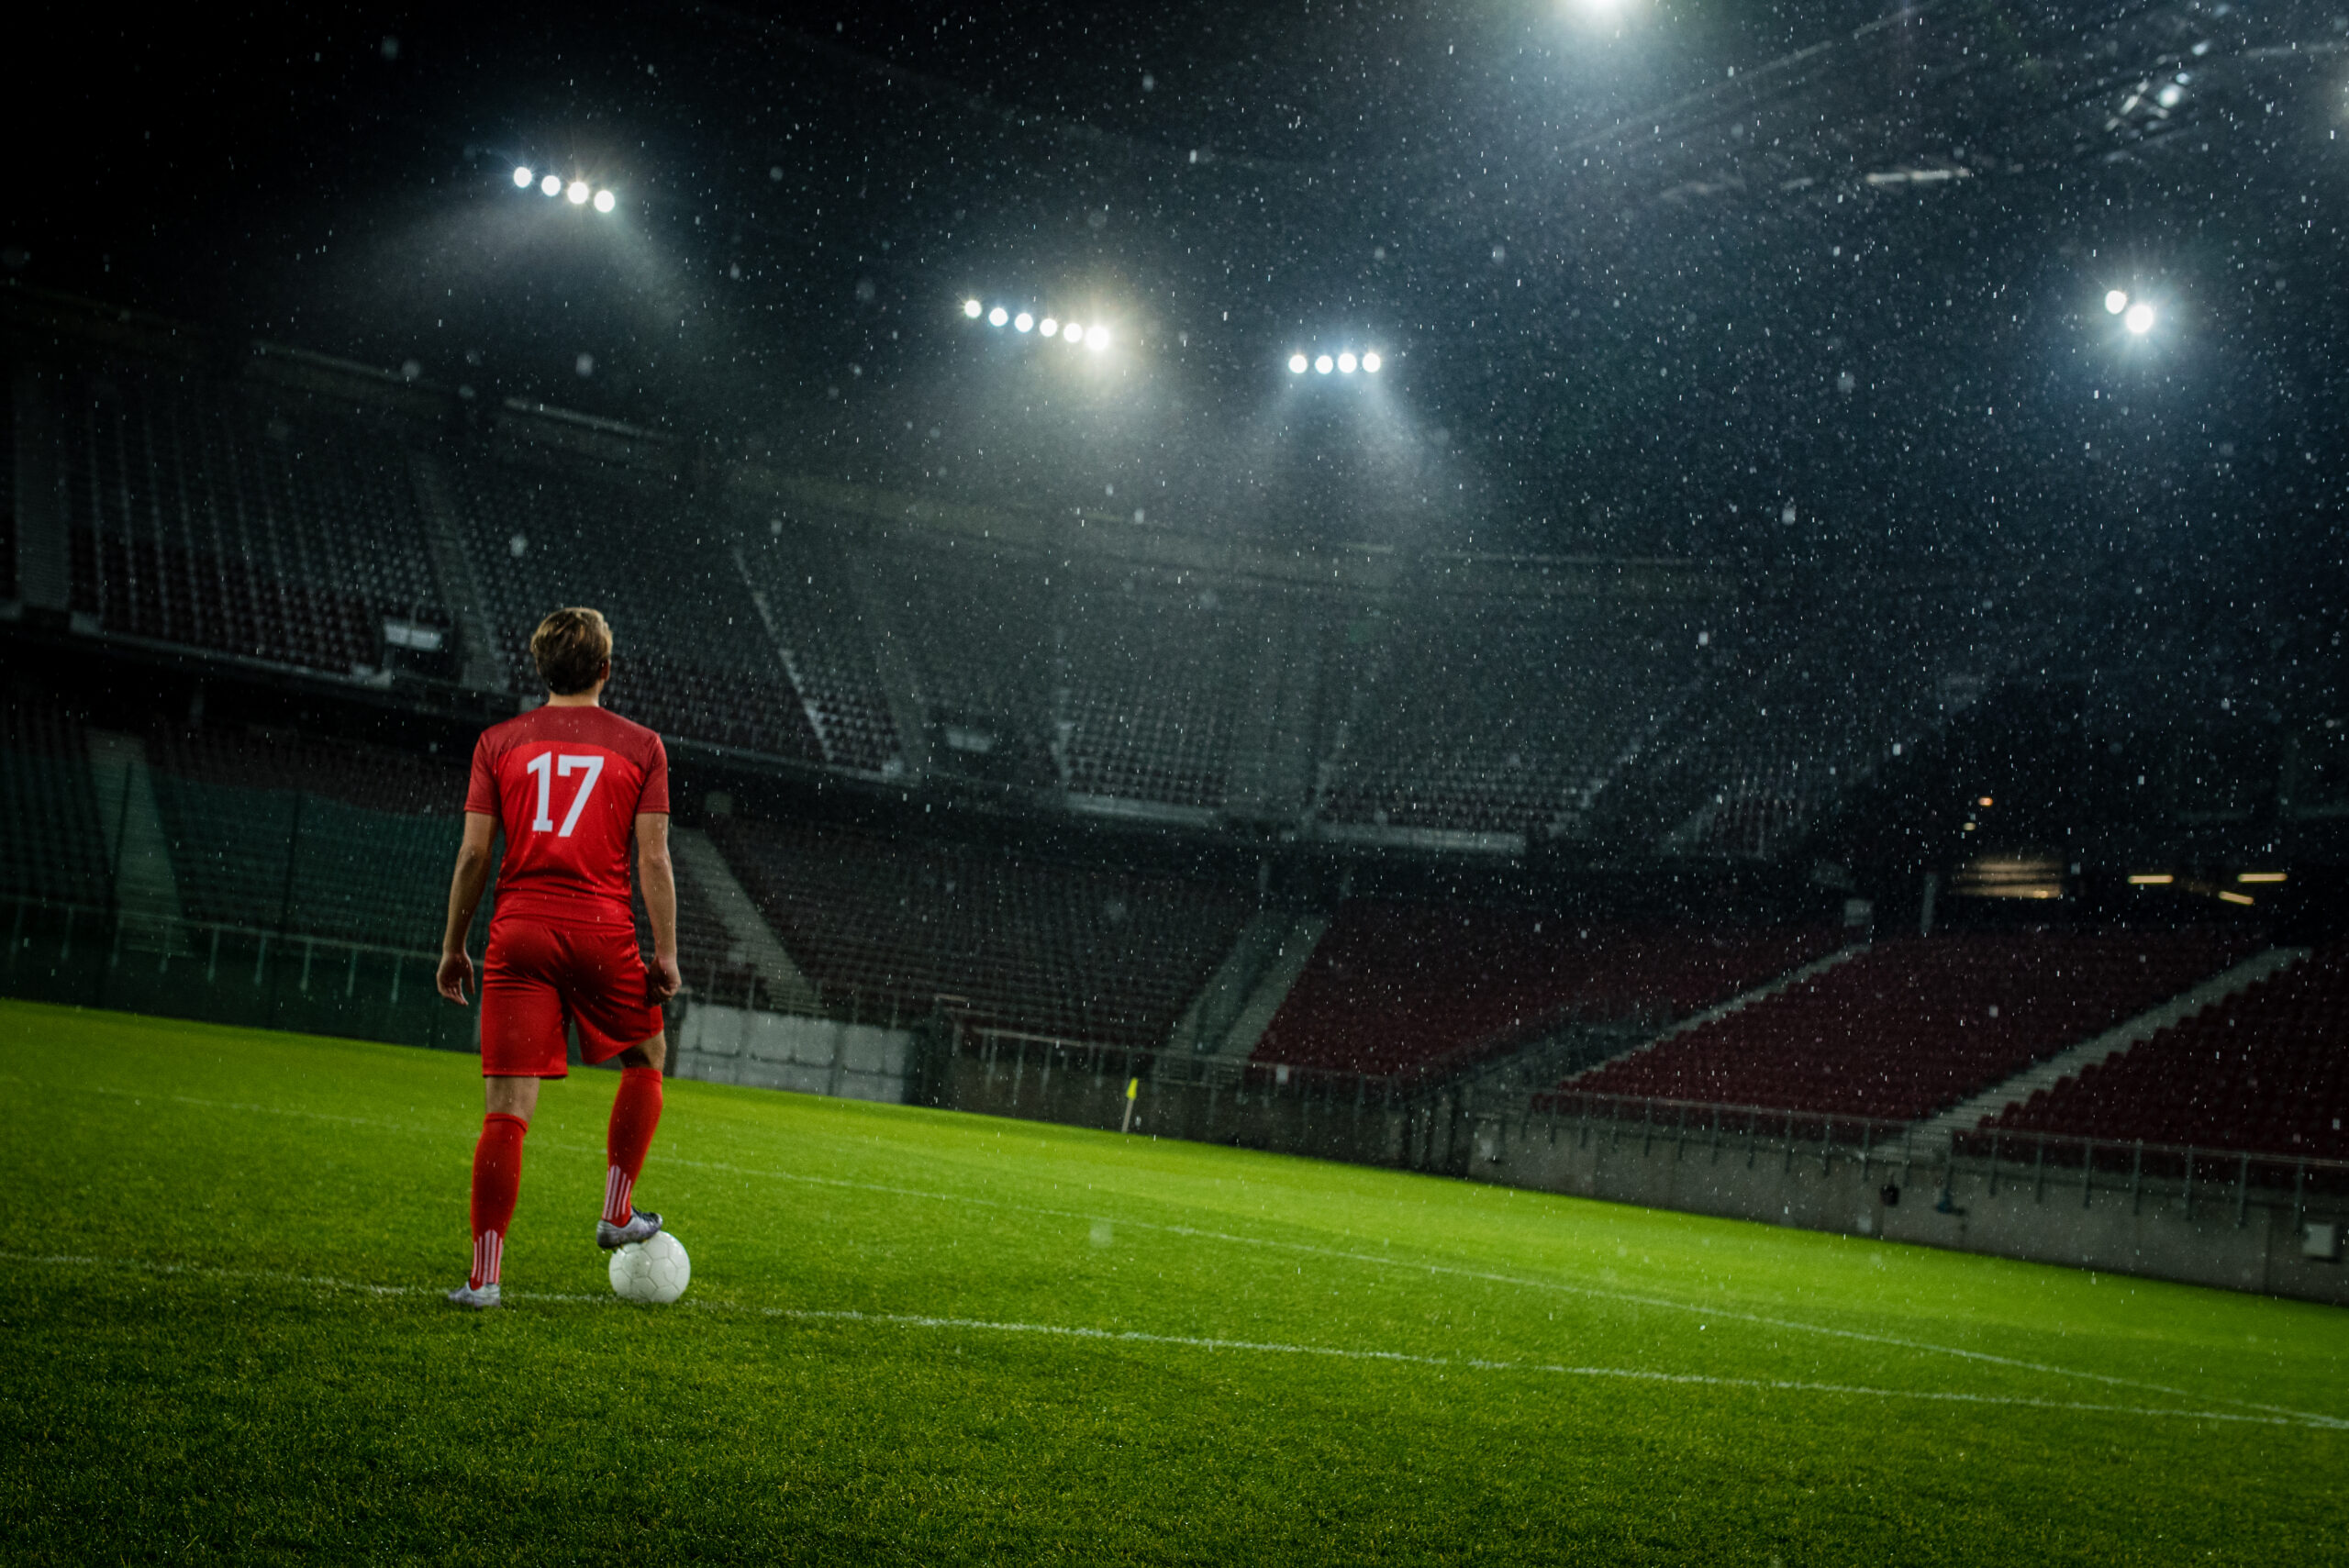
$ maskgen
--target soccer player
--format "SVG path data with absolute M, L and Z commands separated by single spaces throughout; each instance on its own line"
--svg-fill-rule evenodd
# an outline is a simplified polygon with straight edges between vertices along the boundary
M 549 614 L 531 638 L 531 657 L 551 695 L 543 706 L 491 728 L 477 741 L 438 971 L 438 990 L 462 1006 L 475 978 L 465 940 L 487 881 L 493 831 L 503 828 L 506 843 L 480 991 L 485 1118 L 473 1159 L 471 1207 L 473 1251 L 469 1278 L 448 1300 L 469 1308 L 499 1305 L 502 1252 L 518 1195 L 523 1142 L 543 1079 L 566 1077 L 566 1025 L 575 1025 L 586 1063 L 618 1058 L 623 1068 L 608 1126 L 607 1192 L 596 1240 L 606 1250 L 645 1240 L 662 1229 L 660 1215 L 633 1208 L 633 1191 L 662 1111 L 665 1041 L 661 1006 L 679 987 L 665 748 L 656 733 L 602 708 L 599 698 L 610 676 L 611 632 L 599 611 L 574 606 Z M 636 945 L 628 855 L 631 842 L 654 941 L 649 962 Z

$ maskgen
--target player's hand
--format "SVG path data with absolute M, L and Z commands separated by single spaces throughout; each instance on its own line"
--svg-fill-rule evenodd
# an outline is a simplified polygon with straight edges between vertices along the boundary
M 462 1006 L 468 1005 L 468 994 L 474 984 L 474 968 L 468 953 L 463 949 L 443 951 L 436 977 L 437 989 L 444 997 Z
M 681 989 L 682 978 L 675 954 L 657 954 L 646 963 L 649 999 L 656 1006 L 664 1004 Z

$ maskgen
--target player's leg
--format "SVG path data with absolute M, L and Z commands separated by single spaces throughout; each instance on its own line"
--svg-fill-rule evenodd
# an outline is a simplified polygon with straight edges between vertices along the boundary
M 660 1032 L 620 1053 L 621 1079 L 607 1129 L 607 1171 L 605 1207 L 597 1227 L 599 1245 L 608 1249 L 648 1238 L 661 1228 L 660 1215 L 633 1208 L 634 1189 L 661 1117 L 664 1099 L 662 1072 L 665 1062 L 665 1032 Z
M 451 1302 L 474 1307 L 497 1306 L 500 1298 L 503 1254 L 518 1194 L 524 1138 L 538 1102 L 541 1077 L 564 1073 L 562 1007 L 555 988 L 529 974 L 532 943 L 525 936 L 518 950 L 502 936 L 492 942 L 480 995 L 485 1115 L 474 1154 L 470 1208 L 473 1251 L 466 1285 L 450 1293 Z

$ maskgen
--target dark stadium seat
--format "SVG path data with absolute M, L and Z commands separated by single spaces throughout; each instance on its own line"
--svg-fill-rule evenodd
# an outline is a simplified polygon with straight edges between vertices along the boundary
M 109 630 L 346 675 L 384 664 L 386 617 L 448 625 L 435 588 L 406 457 L 395 439 L 345 414 L 272 406 L 253 391 L 159 366 L 117 360 L 69 377 L 53 428 L 70 539 L 72 606 Z
M 1068 868 L 986 849 L 895 842 L 841 831 L 773 827 L 721 817 L 709 833 L 834 1017 L 911 1020 L 943 1006 L 974 1022 L 1081 1041 L 1146 1049 L 1163 1044 L 1176 1019 L 1233 942 L 1248 911 L 1230 892 L 1169 877 Z
M 2053 1086 L 1983 1122 L 1984 1129 L 2342 1160 L 2349 1153 L 2349 940 L 2340 940 Z
M 13 898 L 88 908 L 105 908 L 110 904 L 110 872 L 85 736 L 79 719 L 54 705 L 17 695 L 0 705 L 0 893 Z
M 1646 1019 L 1657 1024 L 1700 1010 L 1833 950 L 1841 935 L 1823 926 L 1716 932 L 1593 926 L 1531 913 L 1357 902 L 1341 909 L 1252 1053 L 1256 1062 L 1391 1075 L 1455 1065 L 1533 1030 L 1571 1021 Z
M 2176 995 L 2240 958 L 2255 941 L 2238 933 L 2192 929 L 2180 932 L 2057 931 L 1896 939 L 1716 1020 L 1580 1075 L 1562 1086 L 1572 1093 L 1752 1106 L 1909 1121 L 1926 1117 Z

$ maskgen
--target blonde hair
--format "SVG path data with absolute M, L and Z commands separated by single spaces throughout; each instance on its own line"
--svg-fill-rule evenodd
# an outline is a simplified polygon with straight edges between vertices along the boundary
M 530 654 L 539 673 L 553 695 L 573 695 L 594 686 L 610 660 L 613 643 L 610 628 L 599 611 L 590 607 L 564 607 L 549 614 L 539 625 L 530 640 Z

